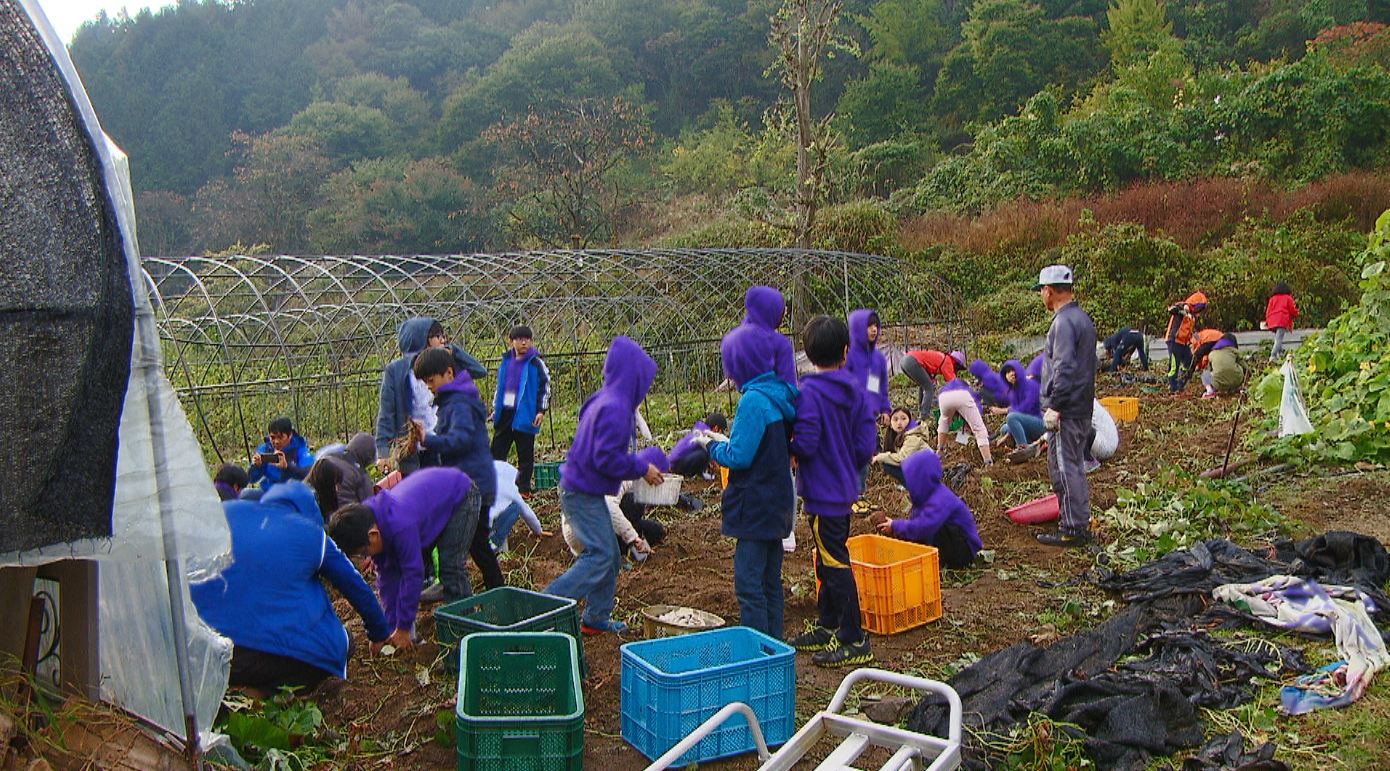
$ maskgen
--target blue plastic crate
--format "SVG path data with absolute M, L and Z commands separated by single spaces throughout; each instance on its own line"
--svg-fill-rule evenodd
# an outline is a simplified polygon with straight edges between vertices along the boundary
M 621 648 L 621 736 L 651 760 L 659 757 L 726 704 L 737 701 L 748 704 L 755 712 L 768 745 L 784 744 L 795 730 L 795 681 L 794 650 L 784 643 L 747 627 L 733 627 L 680 636 L 625 644 Z M 678 760 L 675 767 L 739 754 L 756 749 L 747 721 L 737 714 Z

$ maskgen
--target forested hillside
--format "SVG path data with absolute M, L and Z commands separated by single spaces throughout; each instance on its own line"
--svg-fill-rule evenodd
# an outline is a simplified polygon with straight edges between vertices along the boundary
M 796 31 L 797 7 L 836 9 L 808 97 L 818 124 L 809 156 L 820 167 L 811 195 L 820 212 L 806 244 L 909 254 L 933 261 L 981 302 L 994 288 L 981 278 L 1028 270 L 1053 247 L 1099 260 L 1113 238 L 1147 243 L 1155 275 L 1185 274 L 1193 264 L 1231 264 L 1251 285 L 1276 271 L 1242 269 L 1231 249 L 1265 266 L 1272 227 L 1336 247 L 1303 257 L 1344 267 L 1355 238 L 1390 200 L 1390 41 L 1388 0 L 1038 0 L 411 0 L 246 0 L 220 3 L 185 0 L 173 9 L 87 24 L 70 47 L 108 131 L 132 156 L 144 250 L 152 255 L 249 248 L 288 253 L 433 253 L 567 244 L 786 244 L 795 241 L 797 126 L 779 49 Z M 1023 219 L 1000 230 L 1001 211 Z M 1115 234 L 1121 223 L 1137 223 L 1138 233 Z M 1158 199 L 1152 191 L 1204 201 Z

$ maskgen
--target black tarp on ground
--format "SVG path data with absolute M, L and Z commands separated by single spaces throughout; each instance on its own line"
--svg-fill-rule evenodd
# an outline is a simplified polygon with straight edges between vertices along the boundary
M 0 437 L 8 462 L 0 465 L 0 554 L 111 534 L 119 422 L 129 373 L 133 327 L 133 301 L 120 234 L 105 189 L 101 166 L 57 68 L 17 0 L 0 0 Z
M 1169 555 L 1129 573 L 1102 576 L 1099 585 L 1122 593 L 1134 604 L 1092 629 L 1061 639 L 1044 649 L 1025 642 L 989 655 L 949 680 L 962 698 L 966 728 L 1003 734 L 1035 712 L 1085 729 L 1087 753 L 1100 768 L 1143 769 L 1151 757 L 1197 747 L 1203 736 L 1199 707 L 1226 708 L 1248 702 L 1255 689 L 1250 680 L 1308 670 L 1307 662 L 1297 649 L 1273 645 L 1247 647 L 1209 635 L 1213 628 L 1243 624 L 1243 614 L 1223 606 L 1208 606 L 1211 589 L 1223 583 L 1253 581 L 1281 573 L 1352 585 L 1379 597 L 1390 570 L 1384 547 L 1375 539 L 1351 533 L 1336 532 L 1297 543 L 1282 542 L 1267 552 L 1255 553 L 1218 538 Z M 943 703 L 930 697 L 917 704 L 907 723 L 911 729 L 945 736 L 947 714 Z M 988 768 L 993 758 L 967 734 L 966 766 Z M 1261 748 L 1259 757 L 1242 757 L 1254 768 L 1277 768 L 1270 749 Z M 1228 746 L 1212 755 L 1224 757 Z

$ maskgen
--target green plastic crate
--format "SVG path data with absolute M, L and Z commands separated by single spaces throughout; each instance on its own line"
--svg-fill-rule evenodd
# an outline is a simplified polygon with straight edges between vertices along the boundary
M 442 648 L 454 648 L 460 640 L 474 633 L 487 632 L 509 633 L 528 632 L 561 632 L 575 639 L 580 675 L 587 676 L 578 609 L 575 600 L 508 586 L 503 586 L 435 608 L 436 638 Z M 459 657 L 452 656 L 447 659 L 453 667 L 458 664 Z
M 456 711 L 458 771 L 478 769 L 505 769 L 512 771 L 582 770 L 583 762 L 584 708 L 574 640 L 561 632 L 479 633 L 467 636 L 461 643 L 461 660 Z
M 533 490 L 546 490 L 558 487 L 559 479 L 559 468 L 562 462 L 558 461 L 549 461 L 536 463 L 533 470 Z

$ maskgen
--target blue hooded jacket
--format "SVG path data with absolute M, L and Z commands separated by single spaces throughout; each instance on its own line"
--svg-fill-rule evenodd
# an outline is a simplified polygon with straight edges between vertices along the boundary
M 911 504 L 911 513 L 909 519 L 895 520 L 892 525 L 892 536 L 928 545 L 934 544 L 942 528 L 951 525 L 962 531 L 971 547 L 972 555 L 979 552 L 983 547 L 973 515 L 966 504 L 948 487 L 942 482 L 942 469 L 939 456 L 931 450 L 923 450 L 908 457 L 901 466 Z
M 483 511 L 489 509 L 496 496 L 496 479 L 487 428 L 487 410 L 471 377 L 466 371 L 458 371 L 452 381 L 439 387 L 434 400 L 438 413 L 438 420 L 433 434 L 427 435 L 422 443 L 424 449 L 436 454 L 437 465 L 456 468 L 466 473 L 481 494 Z
M 867 396 L 856 377 L 843 368 L 829 371 L 809 373 L 802 379 L 791 448 L 798 461 L 797 474 L 798 487 L 808 513 L 820 516 L 848 516 L 852 505 L 859 497 L 859 470 L 868 464 L 876 448 L 877 438 L 874 415 L 869 406 Z
M 657 372 L 657 363 L 632 338 L 617 336 L 610 345 L 603 368 L 604 385 L 586 400 L 580 410 L 575 437 L 565 461 L 560 468 L 560 487 L 567 491 L 602 496 L 615 495 L 623 481 L 641 478 L 646 472 L 649 461 L 629 451 L 635 425 L 635 411 L 645 398 Z
M 845 367 L 858 381 L 868 394 L 868 403 L 874 415 L 887 413 L 892 409 L 888 394 L 888 369 L 886 359 L 876 346 L 876 342 L 869 341 L 867 329 L 872 324 L 880 324 L 878 315 L 873 310 L 857 309 L 849 315 L 848 324 L 850 336 L 850 345 Z
M 392 631 L 374 594 L 349 560 L 325 534 L 312 490 L 301 482 L 286 482 L 267 492 L 259 501 L 229 501 L 223 504 L 232 542 L 232 564 L 217 577 L 190 586 L 190 596 L 203 620 L 238 646 L 293 658 L 340 677 L 346 677 L 349 639 L 321 580 L 325 579 L 345 596 L 363 619 L 369 640 L 383 641 Z
M 762 540 L 780 540 L 791 532 L 795 508 L 795 494 L 790 467 L 790 437 L 796 414 L 797 388 L 775 373 L 775 346 L 762 331 L 741 325 L 725 335 L 721 343 L 721 352 L 726 375 L 739 385 L 741 393 L 728 442 L 711 443 L 708 448 L 711 459 L 729 469 L 729 484 L 722 494 L 721 505 L 723 520 L 721 532 L 726 536 Z
M 785 313 L 785 300 L 779 290 L 769 286 L 756 285 L 749 288 L 745 296 L 745 306 L 746 314 L 743 325 L 751 326 L 761 330 L 766 334 L 773 358 L 773 371 L 784 380 L 792 384 L 797 383 L 797 376 L 794 349 L 789 339 L 778 331 Z
M 429 317 L 413 317 L 402 323 L 398 331 L 398 343 L 401 357 L 389 363 L 383 370 L 375 435 L 377 458 L 389 457 L 391 442 L 404 434 L 412 413 L 413 391 L 410 380 L 414 357 L 428 346 L 428 332 L 436 321 Z M 465 371 L 474 379 L 487 377 L 487 369 L 460 347 L 451 343 L 449 347 L 454 355 L 456 372 Z
M 274 486 L 288 480 L 303 480 L 314 463 L 315 455 L 309 448 L 305 439 L 295 431 L 283 451 L 288 467 L 282 471 L 278 466 L 252 464 L 248 472 L 249 484 L 254 484 L 259 480 L 262 491 L 268 491 Z M 254 450 L 259 454 L 276 452 L 268 437 Z
M 549 370 L 533 346 L 520 360 L 516 359 L 515 350 L 507 349 L 499 364 L 492 416 L 494 422 L 500 421 L 504 408 L 504 394 L 510 367 L 519 367 L 515 408 L 511 428 L 524 433 L 537 434 L 541 431 L 535 423 L 535 417 L 549 410 L 550 392 Z
M 1010 411 L 1041 417 L 1040 386 L 1038 382 L 1027 377 L 1024 367 L 1018 360 L 1007 360 L 997 374 L 986 362 L 977 359 L 970 364 L 970 372 L 976 376 L 997 402 L 1007 405 Z M 1004 374 L 1011 370 L 1015 373 L 1015 384 L 1010 386 Z

